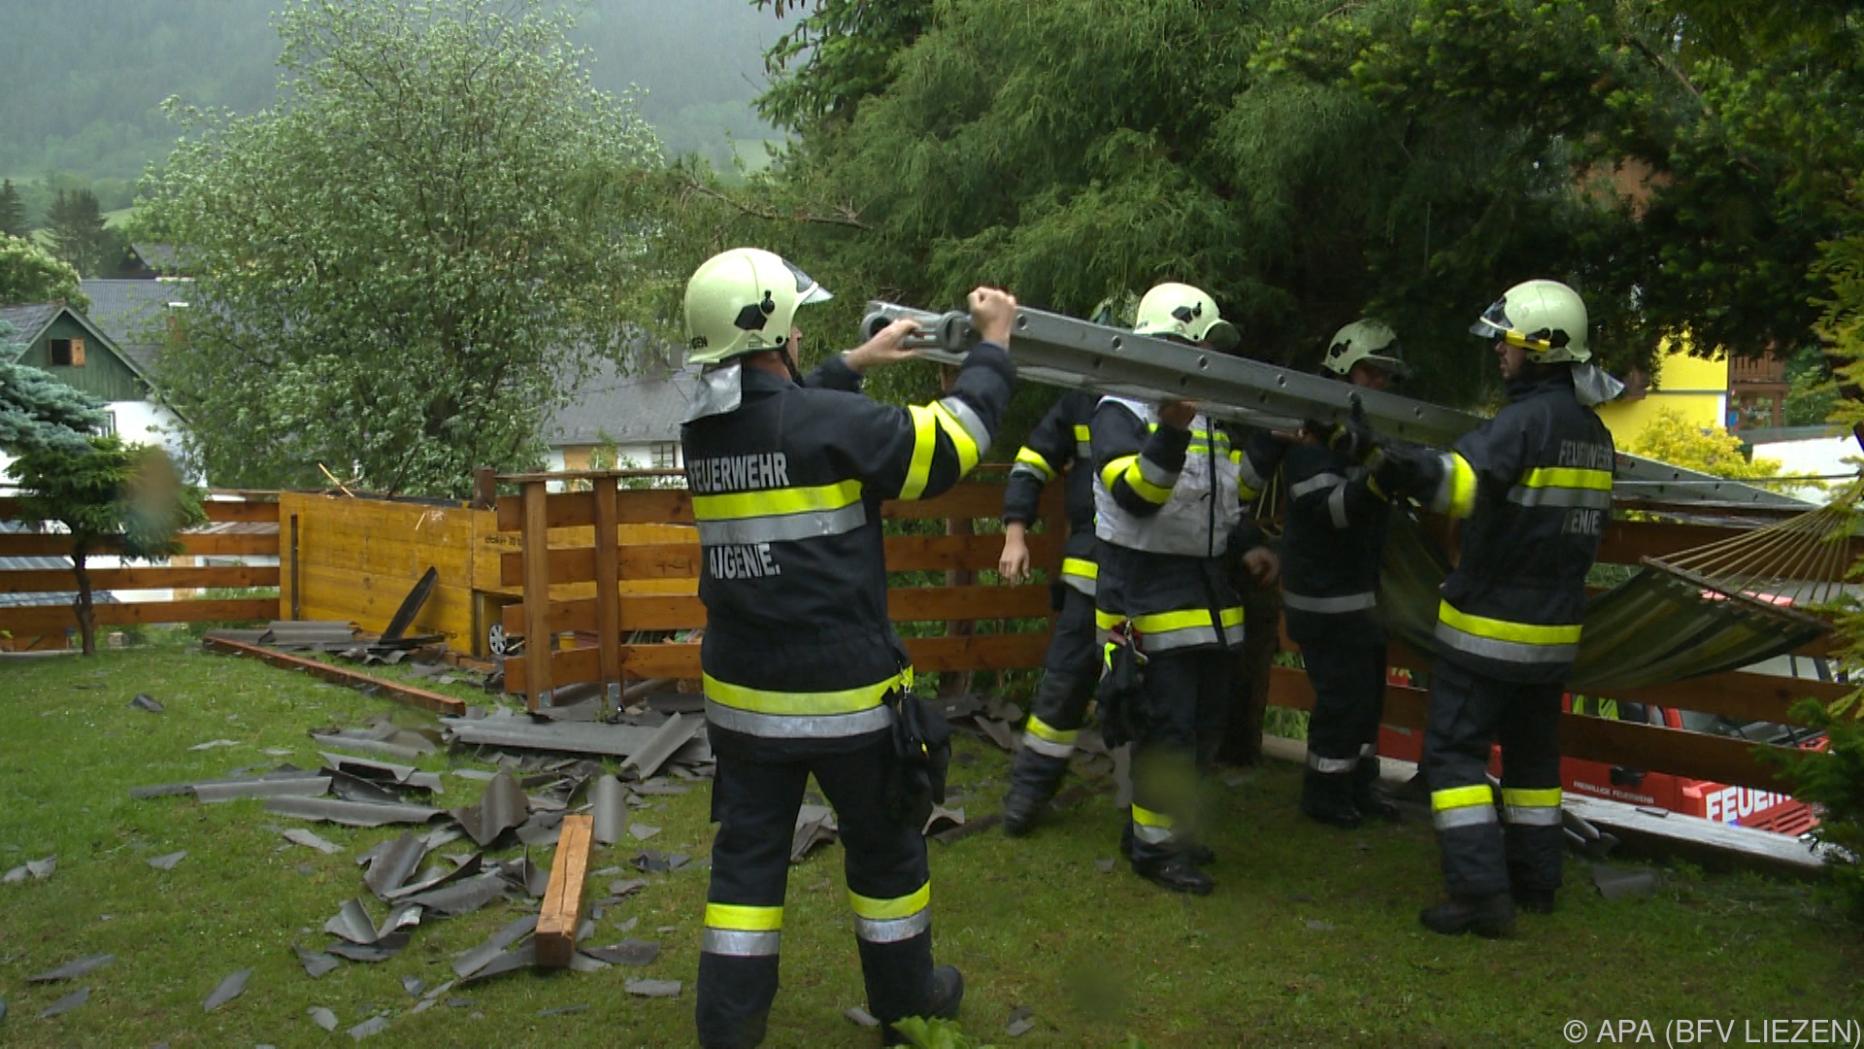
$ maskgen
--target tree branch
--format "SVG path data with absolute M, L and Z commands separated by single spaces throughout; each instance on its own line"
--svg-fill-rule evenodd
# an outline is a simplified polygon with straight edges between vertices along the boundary
M 785 213 L 772 208 L 758 207 L 733 197 L 699 181 L 688 172 L 681 170 L 681 177 L 687 191 L 727 204 L 746 215 L 771 221 L 785 221 L 834 225 L 871 232 L 872 227 L 861 219 L 857 210 L 850 204 L 835 205 L 833 215 L 801 210 Z

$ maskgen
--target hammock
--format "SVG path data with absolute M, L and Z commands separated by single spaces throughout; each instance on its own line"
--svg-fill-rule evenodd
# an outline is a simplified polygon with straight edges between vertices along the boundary
M 1586 610 L 1581 643 L 1569 681 L 1570 688 L 1591 692 L 1659 684 L 1734 669 L 1792 651 L 1827 633 L 1828 623 L 1793 607 L 1832 600 L 1839 592 L 1845 570 L 1849 517 L 1843 508 L 1823 507 L 1737 536 L 1663 558 L 1644 558 L 1632 578 L 1591 599 Z M 1411 512 L 1394 513 L 1383 561 L 1380 604 L 1389 633 L 1422 651 L 1439 652 L 1435 635 L 1439 588 L 1448 571 L 1448 560 Z

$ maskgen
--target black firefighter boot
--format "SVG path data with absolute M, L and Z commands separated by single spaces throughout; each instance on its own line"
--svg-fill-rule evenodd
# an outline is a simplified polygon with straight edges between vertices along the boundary
M 1353 785 L 1350 772 L 1324 773 L 1311 768 L 1305 770 L 1300 806 L 1302 812 L 1313 820 L 1345 829 L 1357 828 L 1363 823 L 1363 817 L 1352 801 Z
M 1067 760 L 1040 754 L 1025 746 L 1014 757 L 1011 772 L 1011 786 L 1003 801 L 1002 828 L 1008 837 L 1022 837 L 1033 829 L 1050 801 L 1055 795 L 1067 768 Z
M 1481 896 L 1451 895 L 1446 902 L 1419 912 L 1420 922 L 1432 931 L 1446 935 L 1472 933 L 1489 939 L 1512 935 L 1515 925 L 1515 908 L 1513 899 L 1507 892 Z
M 1389 822 L 1399 822 L 1401 818 L 1400 810 L 1384 793 L 1380 785 L 1379 772 L 1379 760 L 1376 755 L 1362 755 L 1352 774 L 1352 803 L 1362 816 Z

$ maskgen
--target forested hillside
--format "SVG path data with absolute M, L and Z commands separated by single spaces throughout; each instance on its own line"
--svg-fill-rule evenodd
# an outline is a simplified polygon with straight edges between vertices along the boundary
M 21 185 L 30 224 L 42 224 L 56 188 L 90 187 L 106 211 L 127 206 L 143 165 L 166 156 L 178 129 L 159 112 L 160 101 L 173 94 L 194 105 L 248 112 L 269 104 L 274 98 L 279 42 L 270 20 L 280 0 L 61 0 L 57 3 L 8 3 L 0 48 L 5 90 L 0 92 L 0 174 Z M 728 137 L 754 145 L 773 132 L 753 114 L 751 101 L 764 85 L 761 52 L 781 26 L 743 0 L 563 0 L 579 21 L 572 40 L 588 49 L 594 85 L 616 93 L 636 83 L 648 89 L 640 108 L 671 152 L 699 152 L 721 166 L 729 166 Z

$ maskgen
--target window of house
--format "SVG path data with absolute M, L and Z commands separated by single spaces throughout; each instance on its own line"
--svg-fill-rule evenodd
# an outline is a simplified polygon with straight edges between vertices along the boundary
M 669 469 L 677 467 L 678 445 L 674 442 L 656 442 L 652 449 L 654 468 Z
M 85 348 L 84 339 L 52 339 L 47 341 L 51 365 L 63 367 L 83 367 L 85 363 Z
M 100 429 L 101 434 L 106 436 L 118 434 L 118 425 L 116 412 L 112 410 L 107 410 L 104 414 L 104 421 Z

